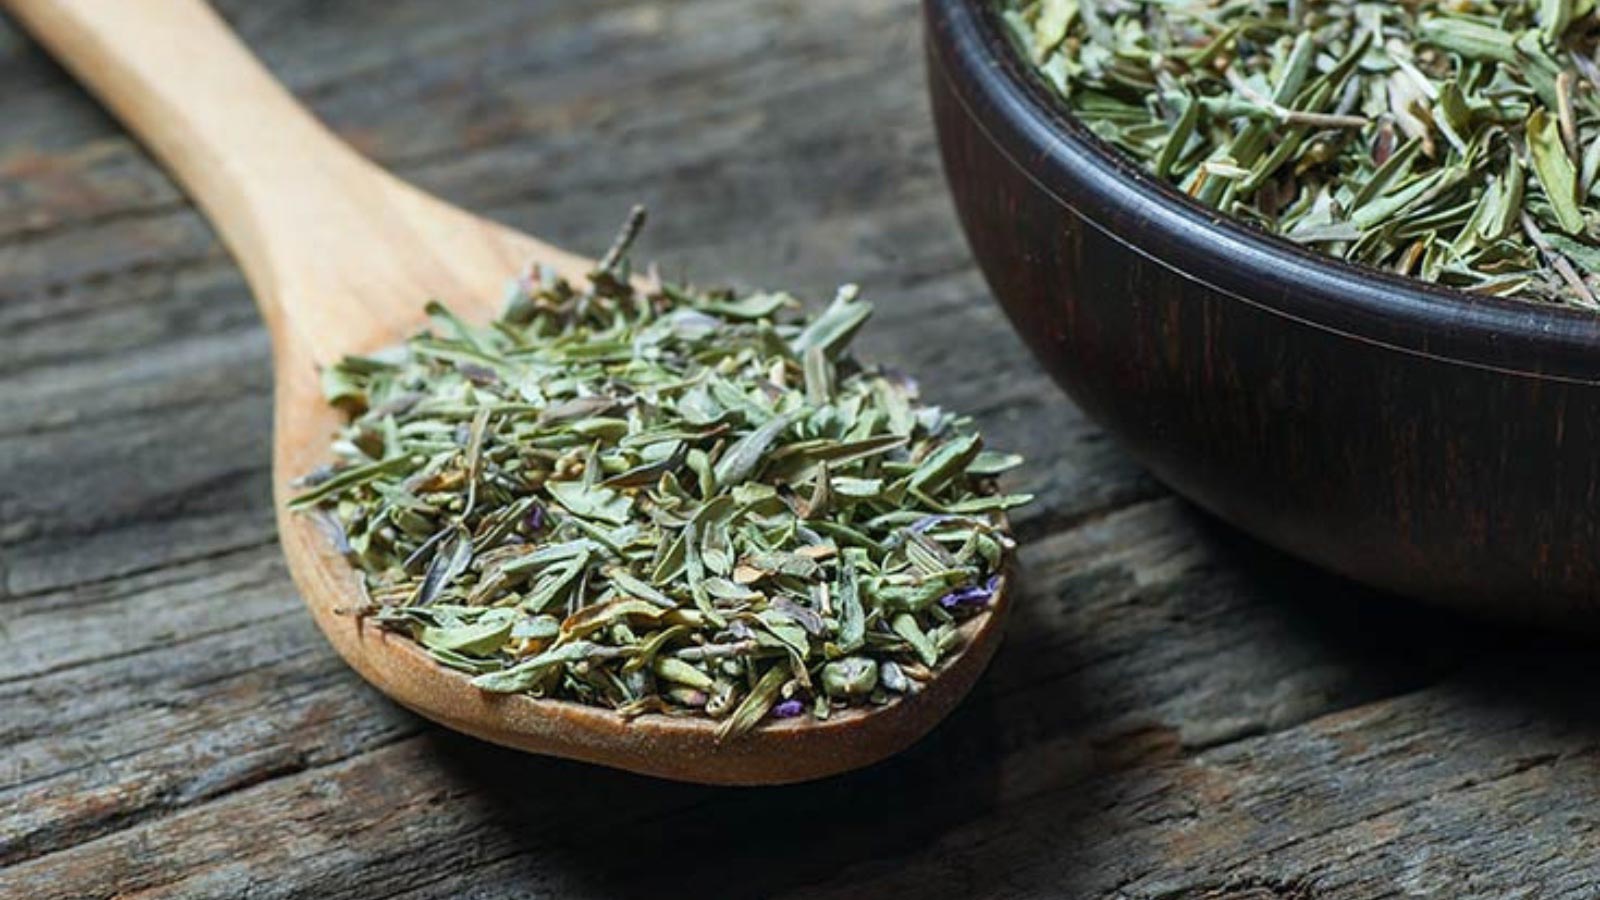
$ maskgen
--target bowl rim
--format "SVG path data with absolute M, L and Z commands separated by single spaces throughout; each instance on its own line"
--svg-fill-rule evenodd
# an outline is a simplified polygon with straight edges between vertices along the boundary
M 1600 313 L 1480 295 L 1354 264 L 1310 249 L 1221 214 L 1153 176 L 1075 119 L 1017 50 L 992 0 L 924 0 L 931 78 L 944 78 L 958 102 L 999 152 L 1040 189 L 1101 232 L 1149 260 L 1238 301 L 1351 339 L 1447 363 L 1544 380 L 1600 384 Z

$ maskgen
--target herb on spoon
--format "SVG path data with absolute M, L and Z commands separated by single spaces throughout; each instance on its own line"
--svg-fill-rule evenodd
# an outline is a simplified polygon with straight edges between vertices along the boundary
M 742 733 L 763 721 L 880 704 L 917 692 L 962 645 L 961 623 L 985 613 L 1001 587 L 1014 549 L 1002 512 L 1031 498 L 997 493 L 993 479 L 1021 459 L 986 451 L 967 419 L 921 402 L 910 378 L 858 362 L 847 350 L 871 309 L 847 286 L 821 314 L 807 319 L 788 294 L 711 291 L 669 286 L 643 292 L 631 277 L 625 253 L 643 218 L 638 209 L 584 286 L 534 271 L 513 283 L 503 316 L 489 326 L 470 326 L 436 303 L 428 308 L 435 327 L 388 353 L 347 358 L 323 372 L 326 398 L 350 416 L 333 446 L 336 463 L 305 478 L 293 507 L 323 513 L 362 576 L 372 620 L 415 639 L 438 662 L 467 673 L 482 691 L 535 695 L 611 708 L 627 716 L 652 713 L 719 718 L 722 738 Z

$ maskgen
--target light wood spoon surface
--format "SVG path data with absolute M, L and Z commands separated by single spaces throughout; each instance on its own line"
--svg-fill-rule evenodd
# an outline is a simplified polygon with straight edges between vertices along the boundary
M 275 380 L 273 470 L 279 532 L 294 581 L 318 625 L 349 665 L 385 694 L 437 723 L 499 744 L 686 781 L 725 784 L 782 783 L 816 778 L 872 763 L 904 748 L 929 730 L 967 693 L 995 649 L 1008 605 L 1008 576 L 989 611 L 964 625 L 965 646 L 922 692 L 879 708 L 847 711 L 822 722 L 806 717 L 766 723 L 749 734 L 718 743 L 712 720 L 648 715 L 629 721 L 608 710 L 561 701 L 484 694 L 462 675 L 433 663 L 414 643 L 344 612 L 361 604 L 357 575 L 314 521 L 286 510 L 293 479 L 324 462 L 340 416 L 321 398 L 316 369 L 348 353 L 368 352 L 399 343 L 425 326 L 424 302 L 435 297 L 470 319 L 487 322 L 497 311 L 507 279 L 532 260 L 576 280 L 590 270 L 592 262 L 442 202 L 400 181 L 358 155 L 306 112 L 201 0 L 0 0 L 9 11 L 115 113 L 174 174 L 205 212 L 243 268 L 272 339 Z

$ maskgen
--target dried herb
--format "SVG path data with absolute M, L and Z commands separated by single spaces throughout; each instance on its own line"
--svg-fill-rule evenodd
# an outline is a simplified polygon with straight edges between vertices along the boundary
M 344 360 L 323 373 L 327 398 L 351 415 L 333 447 L 336 464 L 305 479 L 294 507 L 326 515 L 363 577 L 373 620 L 415 639 L 442 664 L 467 672 L 484 691 L 522 693 L 608 707 L 630 716 L 651 712 L 719 717 L 722 736 L 740 733 L 765 720 L 888 701 L 915 692 L 960 646 L 959 625 L 990 604 L 1013 549 L 1001 512 L 1030 498 L 996 493 L 993 477 L 1021 460 L 985 451 L 967 420 L 921 402 L 910 379 L 858 362 L 847 347 L 871 311 L 849 286 L 819 315 L 807 320 L 787 294 L 634 287 L 625 256 L 639 214 L 582 287 L 535 270 L 513 284 L 503 317 L 486 327 L 469 326 L 435 304 L 432 329 L 390 352 Z
M 1344 259 L 1475 292 L 1600 310 L 1600 214 L 1600 23 L 1594 0 L 1465 0 L 1382 2 L 1334 0 L 996 0 L 1030 60 L 1086 127 L 1197 199 L 1243 220 Z

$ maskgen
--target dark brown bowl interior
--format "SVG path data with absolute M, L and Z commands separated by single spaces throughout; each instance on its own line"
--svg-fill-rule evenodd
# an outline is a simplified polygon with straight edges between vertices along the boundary
M 924 0 L 931 94 L 945 168 L 963 227 L 991 288 L 1032 350 L 1081 407 L 1114 434 L 1161 479 L 1203 506 L 1271 544 L 1364 582 L 1462 607 L 1525 619 L 1600 622 L 1600 316 L 1468 294 L 1345 264 L 1228 220 L 1149 177 L 1072 120 L 1016 54 L 988 0 Z

